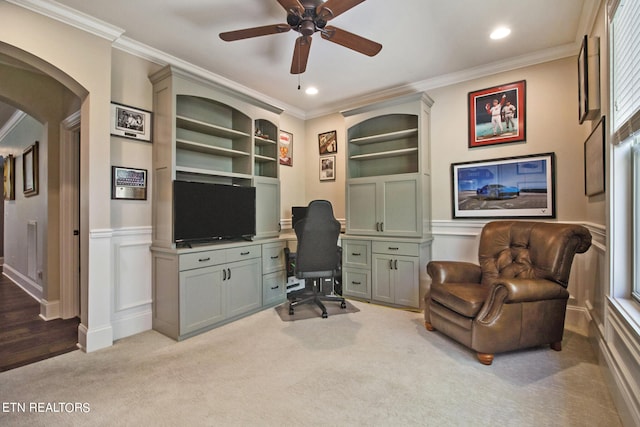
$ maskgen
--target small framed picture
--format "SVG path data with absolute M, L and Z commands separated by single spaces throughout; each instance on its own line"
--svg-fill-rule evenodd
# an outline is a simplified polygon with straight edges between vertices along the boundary
M 112 166 L 112 190 L 111 199 L 132 200 L 147 200 L 147 170 L 143 169 L 135 169 L 116 166 Z
M 12 155 L 8 155 L 4 157 L 4 200 L 15 200 L 15 157 Z
M 279 134 L 278 144 L 279 154 L 279 164 L 287 166 L 293 166 L 293 134 L 285 131 L 280 131 Z
M 525 123 L 526 104 L 525 100 L 526 80 L 516 82 L 475 91 L 468 94 L 469 125 L 469 148 L 506 143 L 520 142 L 526 140 Z
M 111 114 L 110 129 L 111 135 L 132 139 L 148 142 L 151 142 L 152 117 L 152 113 L 148 111 L 112 102 L 111 105 Z
M 320 181 L 332 181 L 336 179 L 335 174 L 335 170 L 336 156 L 328 156 L 320 158 Z
M 602 117 L 592 132 L 584 143 L 585 193 L 586 196 L 594 196 L 605 192 L 605 116 Z
M 23 157 L 23 194 L 28 197 L 37 195 L 39 190 L 39 179 L 38 141 L 35 141 L 35 143 L 24 150 Z
M 321 155 L 337 153 L 338 149 L 337 144 L 337 134 L 335 130 L 328 132 L 322 133 L 318 135 L 319 147 L 319 154 Z

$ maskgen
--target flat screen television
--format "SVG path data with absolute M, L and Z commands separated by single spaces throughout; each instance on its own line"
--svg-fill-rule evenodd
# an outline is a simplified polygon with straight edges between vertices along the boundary
M 176 180 L 173 185 L 174 235 L 174 240 L 177 244 L 203 242 L 225 239 L 251 239 L 256 233 L 256 199 L 254 187 L 247 187 Z

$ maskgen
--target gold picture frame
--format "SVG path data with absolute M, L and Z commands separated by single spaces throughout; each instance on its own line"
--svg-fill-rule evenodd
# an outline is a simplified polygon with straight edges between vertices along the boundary
M 3 172 L 4 180 L 4 200 L 15 200 L 15 158 L 13 155 L 9 155 L 4 158 L 4 168 Z

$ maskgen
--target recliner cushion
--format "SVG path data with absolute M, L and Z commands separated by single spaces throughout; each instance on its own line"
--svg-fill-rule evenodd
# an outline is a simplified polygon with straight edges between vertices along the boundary
M 472 318 L 476 316 L 482 307 L 489 293 L 491 286 L 474 283 L 449 283 L 441 284 L 433 283 L 431 287 L 430 294 L 431 299 L 452 310 L 466 317 Z

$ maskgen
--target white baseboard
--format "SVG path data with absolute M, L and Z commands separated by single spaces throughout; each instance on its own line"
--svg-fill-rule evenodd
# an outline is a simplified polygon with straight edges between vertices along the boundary
M 60 318 L 60 301 L 58 300 L 52 301 L 48 301 L 44 298 L 40 300 L 40 316 L 43 320 L 47 321 Z
M 3 267 L 3 275 L 8 278 L 18 286 L 26 292 L 40 304 L 43 292 L 43 288 L 36 282 L 27 276 L 21 273 L 9 265 L 5 264 Z
M 83 324 L 80 324 L 78 328 L 78 347 L 82 350 L 88 353 L 112 346 L 113 342 L 113 328 L 109 325 L 99 328 L 94 328 L 90 330 Z
M 123 317 L 113 321 L 112 323 L 113 333 L 113 339 L 116 340 L 143 332 L 152 329 L 152 310 L 150 304 L 148 310 Z

